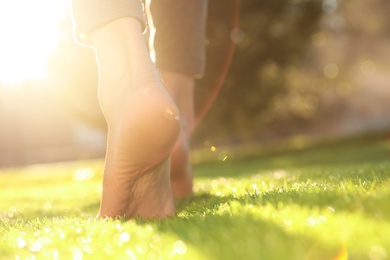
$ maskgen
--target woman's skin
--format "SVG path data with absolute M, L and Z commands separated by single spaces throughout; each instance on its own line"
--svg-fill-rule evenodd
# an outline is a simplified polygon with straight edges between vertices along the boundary
M 167 92 L 155 67 L 150 59 L 143 35 L 140 22 L 133 18 L 127 17 L 116 20 L 94 30 L 91 34 L 91 38 L 98 62 L 100 75 L 98 95 L 101 108 L 108 125 L 108 136 L 103 183 L 103 191 L 100 209 L 98 217 L 123 217 L 162 218 L 175 214 L 170 178 L 170 157 L 179 136 L 184 134 L 179 131 L 183 127 L 180 118 L 179 110 Z M 184 194 L 190 194 L 192 190 L 192 183 L 190 193 L 188 188 Z M 176 194 L 182 194 L 178 188 Z
M 165 86 L 168 92 L 171 96 L 178 107 L 181 114 L 181 131 L 179 137 L 172 154 L 171 173 L 171 185 L 174 197 L 177 198 L 183 198 L 192 195 L 193 177 L 190 161 L 190 138 L 195 126 L 194 103 L 194 78 L 193 76 L 175 72 L 165 71 L 161 71 L 161 75 Z

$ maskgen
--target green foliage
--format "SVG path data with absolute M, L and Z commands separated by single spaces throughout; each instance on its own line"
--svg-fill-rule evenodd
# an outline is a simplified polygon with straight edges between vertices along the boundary
M 91 161 L 45 165 L 2 171 L 0 182 L 0 259 L 108 259 L 194 259 L 346 259 L 346 254 L 351 259 L 385 259 L 390 251 L 390 208 L 388 204 L 390 197 L 390 185 L 389 140 L 380 135 L 373 137 L 333 144 L 304 148 L 297 146 L 273 155 L 265 154 L 246 159 L 221 161 L 196 165 L 195 196 L 177 202 L 177 216 L 164 220 L 143 221 L 138 219 L 93 220 L 99 205 L 102 161 Z
M 267 112 L 273 109 L 272 104 L 276 98 L 286 92 L 285 71 L 287 67 L 292 66 L 299 60 L 306 49 L 312 34 L 317 28 L 318 21 L 321 16 L 321 7 L 322 1 L 314 0 L 305 1 L 273 0 L 264 1 L 250 0 L 241 1 L 241 17 L 238 31 L 233 31 L 232 24 L 235 14 L 234 1 L 212 0 L 209 3 L 207 59 L 207 71 L 205 77 L 198 82 L 197 99 L 198 109 L 201 108 L 217 81 L 226 60 L 231 38 L 236 44 L 236 53 L 227 79 L 218 99 L 196 135 L 196 140 L 201 140 L 206 136 L 222 140 L 228 136 L 251 134 L 264 124 L 267 119 Z

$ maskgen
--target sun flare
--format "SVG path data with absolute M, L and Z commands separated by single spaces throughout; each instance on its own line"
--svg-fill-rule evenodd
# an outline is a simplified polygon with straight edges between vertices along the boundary
M 10 1 L 0 1 L 0 32 L 1 36 L 0 47 L 0 82 L 7 84 L 17 84 L 29 79 L 41 79 L 45 77 L 47 73 L 47 59 L 50 53 L 55 49 L 59 35 L 58 22 L 64 18 L 65 13 L 64 0 L 14 0 Z

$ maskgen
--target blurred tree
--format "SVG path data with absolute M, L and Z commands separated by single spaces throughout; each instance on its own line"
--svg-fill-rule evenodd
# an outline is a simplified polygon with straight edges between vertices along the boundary
M 206 138 L 210 138 L 217 142 L 219 141 L 226 142 L 227 136 L 232 141 L 243 140 L 259 131 L 264 124 L 272 119 L 274 99 L 286 92 L 285 72 L 287 68 L 297 62 L 303 54 L 310 42 L 311 36 L 317 29 L 322 10 L 322 0 L 247 0 L 241 1 L 241 19 L 239 29 L 233 32 L 232 23 L 234 12 L 234 0 L 210 0 L 207 33 L 208 37 L 207 50 L 207 71 L 205 77 L 199 81 L 196 94 L 198 109 L 202 107 L 216 82 L 225 61 L 231 39 L 236 43 L 236 51 L 233 63 L 223 89 L 211 110 L 198 129 L 194 137 L 194 143 L 201 142 Z M 233 140 L 236 136 L 240 140 Z

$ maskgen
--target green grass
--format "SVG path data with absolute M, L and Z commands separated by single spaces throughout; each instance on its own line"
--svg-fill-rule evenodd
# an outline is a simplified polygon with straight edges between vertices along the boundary
M 390 142 L 384 134 L 341 142 L 304 147 L 300 146 L 273 150 L 267 154 L 264 148 L 255 156 L 233 159 L 222 150 L 209 153 L 218 160 L 196 165 L 195 196 L 177 202 L 177 216 L 164 220 L 143 221 L 138 219 L 128 220 L 93 220 L 99 206 L 102 160 L 34 166 L 0 171 L 0 259 L 314 259 L 348 259 L 386 259 L 390 257 Z

